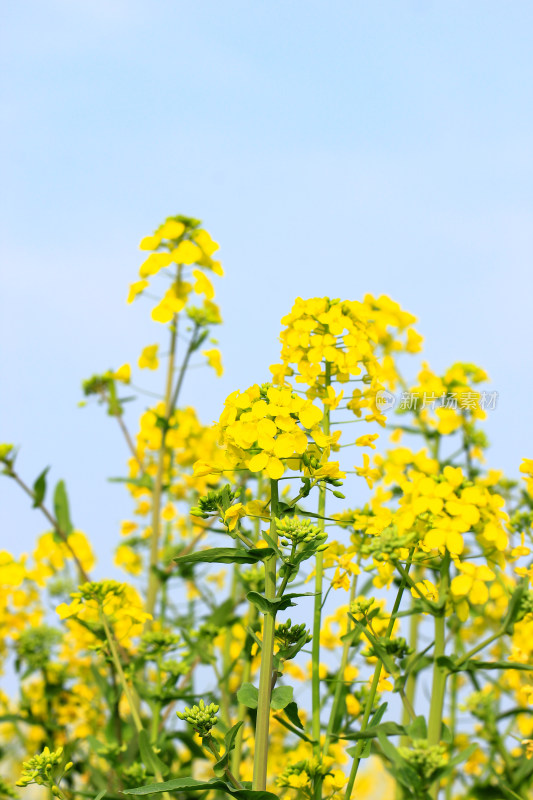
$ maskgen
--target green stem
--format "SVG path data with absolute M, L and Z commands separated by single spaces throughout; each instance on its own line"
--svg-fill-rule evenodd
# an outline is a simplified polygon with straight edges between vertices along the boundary
M 320 642 L 322 607 L 323 577 L 323 552 L 318 552 L 316 556 L 315 569 L 315 592 L 312 637 L 312 736 L 314 740 L 314 750 L 315 756 L 320 756 L 320 712 L 321 708 L 319 667 L 320 663 Z M 325 480 L 320 482 L 319 489 L 318 514 L 319 518 L 319 528 L 323 533 L 325 526 L 324 521 L 325 513 L 327 484 Z M 325 435 L 330 435 L 330 416 L 329 407 L 324 405 L 322 428 Z M 326 394 L 331 381 L 331 365 L 326 361 L 324 382 Z M 320 786 L 316 785 L 315 797 L 319 794 Z M 321 783 L 319 778 L 317 784 Z
M 209 749 L 215 757 L 218 762 L 220 755 L 218 748 L 214 739 L 211 735 L 203 739 Z M 244 789 L 241 783 L 235 778 L 228 766 L 224 767 L 224 772 L 229 781 L 236 789 L 240 790 Z
M 467 661 L 473 656 L 493 642 L 499 639 L 506 631 L 504 627 L 500 629 L 478 645 L 469 651 L 456 663 L 456 667 L 460 666 Z
M 348 635 L 352 628 L 351 620 L 348 616 L 347 631 L 347 637 L 343 644 L 343 648 L 336 686 L 327 728 L 323 751 L 324 757 L 327 756 L 333 732 L 333 727 L 338 714 L 340 704 L 344 685 L 344 676 L 346 668 L 348 664 L 349 652 L 351 645 Z M 349 608 L 355 598 L 358 575 L 353 575 L 348 604 Z M 361 560 L 361 555 L 359 555 L 357 562 L 358 566 Z
M 127 682 L 118 653 L 112 632 L 111 631 L 105 613 L 100 609 L 100 619 L 102 623 L 110 650 L 113 662 L 128 703 L 135 728 L 139 734 L 144 729 L 130 688 Z
M 160 515 L 166 448 L 166 425 L 161 431 L 161 442 L 158 454 L 157 471 L 152 494 L 152 513 L 151 517 L 152 529 L 150 544 L 150 554 L 146 611 L 153 616 L 160 582 L 156 570 L 158 562 L 160 531 Z M 168 423 L 172 412 L 171 402 L 178 329 L 178 315 L 174 315 L 172 322 L 164 401 L 165 409 L 165 422 Z M 176 281 L 178 292 L 181 276 L 181 269 L 179 266 Z M 146 627 L 151 627 L 150 621 Z
M 244 725 L 240 727 L 235 740 L 235 747 L 232 756 L 232 771 L 238 778 L 240 774 L 240 764 L 242 755 L 243 733 Z M 251 651 L 254 642 L 252 638 L 248 637 L 245 655 L 245 661 L 243 671 L 243 683 L 249 683 L 251 678 L 252 658 Z M 248 626 L 253 629 L 257 616 L 257 610 L 256 606 L 250 603 L 248 615 Z M 239 702 L 237 716 L 237 721 L 244 722 L 247 712 L 247 707 Z
M 373 707 L 383 664 L 380 658 L 378 658 L 375 669 L 361 724 L 361 733 L 366 730 Z M 345 794 L 345 800 L 350 800 L 361 759 L 361 754 L 366 741 L 360 739 L 356 746 L 349 778 Z M 411 563 L 411 559 L 407 563 L 406 575 L 402 579 L 393 607 L 385 635 L 388 639 L 391 635 L 407 582 L 406 579 Z
M 268 612 L 264 617 L 257 715 L 253 781 L 253 791 L 265 790 L 266 786 L 269 739 L 270 705 L 272 680 L 275 625 L 275 613 Z M 268 600 L 274 600 L 276 596 L 276 555 L 265 560 L 265 595 Z M 269 536 L 277 545 L 277 533 L 276 518 L 278 514 L 278 484 L 276 480 L 271 480 L 271 516 Z
M 445 654 L 445 641 L 446 631 L 445 604 L 434 617 L 434 639 L 435 637 L 433 675 L 428 726 L 428 745 L 433 746 L 438 745 L 441 739 L 442 719 L 444 704 L 446 681 L 448 673 L 446 667 L 440 666 L 436 661 Z M 441 577 L 439 589 L 439 596 L 445 601 L 449 586 L 449 574 L 450 556 L 446 552 L 441 568 Z M 439 781 L 436 781 L 431 790 L 431 795 L 434 800 L 438 797 L 439 787 Z
M 409 629 L 409 647 L 413 653 L 417 651 L 419 626 L 420 624 L 420 615 L 417 613 L 412 613 L 410 618 Z M 416 681 L 417 679 L 416 672 L 410 671 L 407 678 L 405 686 L 405 699 L 413 708 L 416 690 Z M 410 721 L 410 714 L 404 706 L 402 718 L 402 725 L 407 726 Z M 420 580 L 421 576 L 420 566 L 416 566 L 414 580 L 415 585 Z M 408 745 L 408 736 L 402 736 L 400 742 L 401 747 Z M 412 611 L 416 600 L 413 596 L 411 604 Z
M 34 492 L 30 489 L 14 470 L 11 468 L 5 473 L 11 477 L 32 500 L 34 504 L 43 514 L 50 523 L 61 540 L 65 545 L 69 551 L 75 563 L 79 573 L 80 582 L 91 582 L 91 578 L 84 568 L 72 547 L 69 541 L 68 535 L 60 526 L 57 520 L 45 506 L 41 501 L 35 504 L 36 496 Z
M 451 735 L 450 756 L 452 758 L 454 754 L 457 720 L 457 711 L 459 680 L 459 674 L 454 672 L 451 678 L 450 703 L 450 731 Z M 448 777 L 445 790 L 445 796 L 446 800 L 452 800 L 454 780 L 454 773 Z M 459 630 L 457 630 L 454 637 L 455 641 L 455 652 L 457 652 L 462 644 Z

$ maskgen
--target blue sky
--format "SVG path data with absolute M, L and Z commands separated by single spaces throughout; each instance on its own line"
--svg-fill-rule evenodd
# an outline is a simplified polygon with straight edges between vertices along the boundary
M 1 213 L 2 239 L 0 440 L 22 445 L 19 468 L 30 482 L 50 463 L 52 479 L 67 479 L 75 523 L 97 542 L 104 570 L 121 520 L 130 514 L 129 497 L 106 476 L 123 474 L 126 453 L 118 432 L 100 408 L 78 409 L 81 379 L 127 361 L 135 363 L 143 345 L 161 340 L 162 329 L 150 320 L 148 303 L 125 306 L 126 286 L 135 279 L 141 259 L 137 243 L 171 213 L 199 216 L 220 245 L 226 276 L 217 287 L 225 324 L 219 335 L 227 371 L 221 380 L 201 369 L 192 372 L 183 400 L 197 405 L 205 422 L 217 418 L 227 393 L 268 377 L 268 365 L 277 358 L 279 321 L 297 295 L 359 298 L 367 292 L 388 294 L 417 316 L 428 362 L 438 371 L 457 360 L 474 361 L 487 369 L 500 402 L 486 424 L 492 444 L 489 463 L 516 476 L 521 458 L 533 456 L 533 444 L 528 440 L 533 382 L 530 366 L 533 229 L 533 58 L 530 41 L 533 7 L 530 2 L 404 0 L 400 2 L 200 2 L 117 0 L 22 0 L 2 6 L 1 31 L 3 192 Z M 44 526 L 10 482 L 2 479 L 0 486 L 1 545 L 27 551 Z M 132 429 L 145 399 L 128 411 Z

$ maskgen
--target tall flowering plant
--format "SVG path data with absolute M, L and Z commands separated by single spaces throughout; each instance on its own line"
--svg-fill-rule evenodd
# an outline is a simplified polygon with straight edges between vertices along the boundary
M 150 302 L 152 318 L 165 338 L 143 347 L 136 368 L 161 374 L 161 396 L 142 410 L 137 432 L 131 432 L 125 410 L 133 388 L 130 363 L 94 375 L 82 384 L 86 403 L 95 398 L 115 421 L 128 453 L 126 475 L 117 478 L 132 498 L 132 517 L 120 523 L 114 563 L 125 572 L 124 581 L 96 579 L 91 539 L 74 525 L 65 481 L 57 482 L 48 501 L 48 469 L 28 484 L 19 471 L 15 446 L 0 444 L 2 473 L 26 494 L 47 524 L 31 556 L 0 552 L 0 656 L 19 679 L 16 695 L 0 694 L 0 793 L 15 798 L 22 789 L 71 800 L 78 796 L 115 800 L 127 794 L 310 800 L 527 798 L 533 790 L 533 723 L 529 705 L 533 690 L 533 608 L 531 542 L 533 515 L 533 459 L 523 459 L 519 481 L 485 467 L 486 373 L 473 364 L 458 362 L 439 376 L 424 362 L 415 381 L 407 381 L 408 358 L 422 349 L 415 318 L 386 296 L 360 299 L 298 298 L 282 322 L 280 359 L 250 387 L 230 393 L 214 426 L 204 426 L 193 407 L 182 405 L 182 390 L 192 367 L 207 365 L 220 375 L 223 367 L 213 330 L 221 321 L 212 278 L 223 277 L 217 246 L 199 220 L 178 216 L 169 218 L 140 243 L 147 256 L 129 290 L 128 302 Z

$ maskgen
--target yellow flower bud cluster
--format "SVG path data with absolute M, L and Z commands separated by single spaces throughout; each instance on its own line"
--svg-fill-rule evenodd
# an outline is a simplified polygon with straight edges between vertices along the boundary
M 176 712 L 179 719 L 187 721 L 201 737 L 205 737 L 210 735 L 210 731 L 218 722 L 217 714 L 219 710 L 219 705 L 212 703 L 205 705 L 204 701 L 200 700 L 198 705 L 195 705 L 191 708 L 185 707 L 184 712 Z
M 49 786 L 53 794 L 57 796 L 59 793 L 55 782 L 60 780 L 56 773 L 58 772 L 57 768 L 63 756 L 63 747 L 59 747 L 56 751 L 50 751 L 49 747 L 45 747 L 41 753 L 34 756 L 27 761 L 23 763 L 22 777 L 15 785 L 25 787 L 33 783 L 40 785 Z M 72 762 L 68 762 L 61 772 L 61 776 L 73 766 Z

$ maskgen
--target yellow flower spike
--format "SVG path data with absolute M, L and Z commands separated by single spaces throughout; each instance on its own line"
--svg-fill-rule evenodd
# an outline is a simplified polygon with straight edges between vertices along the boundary
M 127 303 L 131 305 L 138 295 L 139 295 L 149 286 L 149 282 L 145 280 L 141 280 L 130 284 L 129 291 L 127 299 Z
M 139 368 L 144 369 L 156 370 L 159 365 L 157 355 L 159 344 L 155 344 L 144 347 L 138 361 Z

